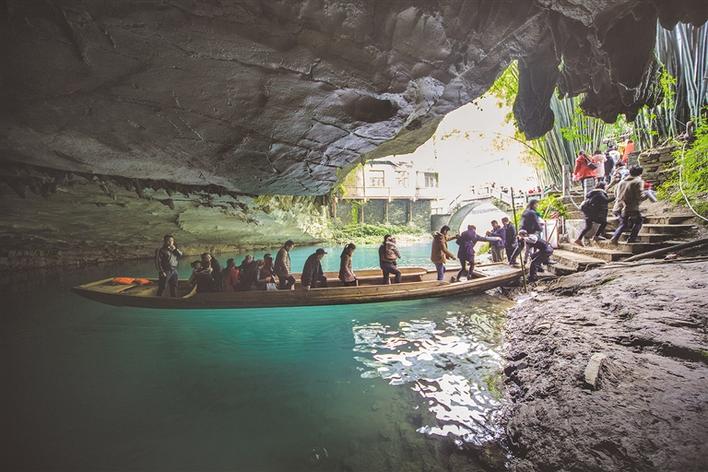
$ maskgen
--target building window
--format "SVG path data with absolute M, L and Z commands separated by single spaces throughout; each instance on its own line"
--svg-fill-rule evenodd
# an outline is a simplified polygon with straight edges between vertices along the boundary
M 438 186 L 438 173 L 427 172 L 425 173 L 424 174 L 424 184 L 425 188 L 437 188 Z
M 381 188 L 385 186 L 384 171 L 382 170 L 368 170 L 369 180 L 369 187 L 374 188 Z
M 409 185 L 409 172 L 407 171 L 396 171 L 396 182 L 399 187 L 406 187 L 406 189 Z

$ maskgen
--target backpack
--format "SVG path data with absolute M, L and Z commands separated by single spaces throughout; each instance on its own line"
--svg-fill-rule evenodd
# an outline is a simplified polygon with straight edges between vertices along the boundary
M 586 198 L 581 204 L 580 207 L 580 211 L 586 215 L 586 216 L 594 213 L 595 205 L 594 200 L 590 198 Z
M 395 246 L 392 244 L 387 244 L 386 243 L 384 252 L 385 258 L 385 259 L 389 261 L 394 262 L 398 259 L 398 257 L 395 251 Z

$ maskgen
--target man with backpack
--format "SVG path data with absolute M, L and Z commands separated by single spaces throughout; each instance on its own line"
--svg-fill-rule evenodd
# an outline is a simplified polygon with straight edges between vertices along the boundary
M 385 235 L 384 238 L 383 243 L 379 248 L 379 255 L 380 265 L 383 275 L 383 284 L 390 284 L 390 275 L 394 275 L 394 279 L 395 283 L 400 283 L 402 275 L 400 271 L 397 267 L 397 261 L 400 257 L 400 253 L 397 247 L 395 238 L 390 235 Z
M 604 182 L 598 182 L 593 190 L 588 193 L 586 198 L 581 205 L 580 209 L 583 213 L 585 217 L 585 226 L 573 244 L 584 246 L 583 239 L 591 230 L 595 222 L 600 225 L 593 239 L 599 241 L 607 239 L 603 236 L 607 223 L 608 204 L 610 200 L 605 189 L 606 186 Z

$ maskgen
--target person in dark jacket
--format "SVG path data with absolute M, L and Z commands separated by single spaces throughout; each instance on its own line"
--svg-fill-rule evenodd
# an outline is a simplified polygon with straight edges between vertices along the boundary
M 536 235 L 530 235 L 524 230 L 519 230 L 517 238 L 519 242 L 512 257 L 515 259 L 523 248 L 529 247 L 531 264 L 528 282 L 533 282 L 537 280 L 537 274 L 542 271 L 542 264 L 548 265 L 552 263 L 549 258 L 553 253 L 553 248 L 549 243 L 541 239 Z
M 258 275 L 258 263 L 251 255 L 246 255 L 240 266 L 240 278 L 238 288 L 239 291 L 247 291 L 252 289 L 256 282 Z
M 593 239 L 596 241 L 606 240 L 603 236 L 607 223 L 608 202 L 611 200 L 605 190 L 606 185 L 605 182 L 598 182 L 595 187 L 587 196 L 580 208 L 585 216 L 585 226 L 574 243 L 579 246 L 583 246 L 583 239 L 591 230 L 594 223 L 598 223 L 599 226 Z
M 309 290 L 312 288 L 323 287 L 327 287 L 327 281 L 322 268 L 321 261 L 327 253 L 323 248 L 318 248 L 313 254 L 309 256 L 305 263 L 301 276 L 301 282 L 304 289 Z
M 191 264 L 193 271 L 189 281 L 192 286 L 196 286 L 197 293 L 205 293 L 214 291 L 212 272 L 212 268 L 209 266 L 205 266 L 202 261 L 195 261 Z
M 503 217 L 501 220 L 505 233 L 505 249 L 507 256 L 508 261 L 511 262 L 512 260 L 512 254 L 514 253 L 516 241 L 516 230 L 514 226 L 507 217 Z
M 162 247 L 155 252 L 155 264 L 158 271 L 158 284 L 157 297 L 162 296 L 166 286 L 169 286 L 170 292 L 170 296 L 177 297 L 178 275 L 177 270 L 179 258 L 184 254 L 175 246 L 175 240 L 173 236 L 168 234 L 164 236 Z
M 521 229 L 525 230 L 529 234 L 535 234 L 540 236 L 542 229 L 540 221 L 540 217 L 537 211 L 538 200 L 532 198 L 529 202 L 521 217 Z
M 223 270 L 219 262 L 213 255 L 214 254 L 209 253 L 210 263 L 212 270 L 212 275 L 214 287 L 214 291 L 223 291 Z
M 469 225 L 467 230 L 461 233 L 457 239 L 457 243 L 459 247 L 457 255 L 461 265 L 461 269 L 457 275 L 458 282 L 463 275 L 468 277 L 471 275 L 474 269 L 475 258 L 475 252 L 474 247 L 476 243 L 481 241 L 490 242 L 497 242 L 500 238 L 492 237 L 482 237 L 476 233 L 476 227 L 473 225 Z M 467 270 L 467 263 L 469 263 L 469 270 Z
M 396 245 L 395 239 L 390 235 L 385 235 L 383 243 L 379 248 L 379 255 L 380 265 L 383 275 L 383 284 L 390 284 L 390 275 L 394 275 L 394 279 L 395 283 L 401 283 L 401 273 L 397 267 L 397 261 L 400 257 L 400 253 Z
M 604 174 L 604 180 L 608 185 L 611 180 L 615 166 L 615 162 L 611 154 L 612 148 L 609 148 L 606 154 L 606 159 L 604 162 L 605 173 Z
M 535 235 L 527 235 L 526 242 L 531 249 L 531 256 L 530 258 L 531 262 L 528 282 L 534 282 L 538 278 L 537 273 L 542 271 L 542 265 L 549 265 L 551 262 L 550 257 L 553 253 L 553 248 L 549 243 L 539 238 Z

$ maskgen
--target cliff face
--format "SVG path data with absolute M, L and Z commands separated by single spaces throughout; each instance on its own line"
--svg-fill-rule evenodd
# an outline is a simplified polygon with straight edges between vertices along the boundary
M 702 0 L 512 0 L 355 0 L 139 0 L 0 0 L 0 177 L 21 195 L 26 189 L 53 192 L 67 177 L 67 172 L 130 179 L 137 188 L 147 185 L 168 190 L 178 185 L 197 186 L 219 192 L 321 194 L 330 189 L 338 170 L 365 156 L 410 151 L 430 136 L 441 116 L 481 95 L 512 59 L 520 59 L 520 93 L 514 112 L 528 136 L 538 136 L 551 127 L 553 118 L 547 102 L 556 84 L 568 94 L 586 93 L 585 110 L 608 121 L 625 111 L 631 117 L 642 104 L 653 99 L 651 54 L 657 17 L 667 27 L 679 20 L 703 23 L 708 13 Z

